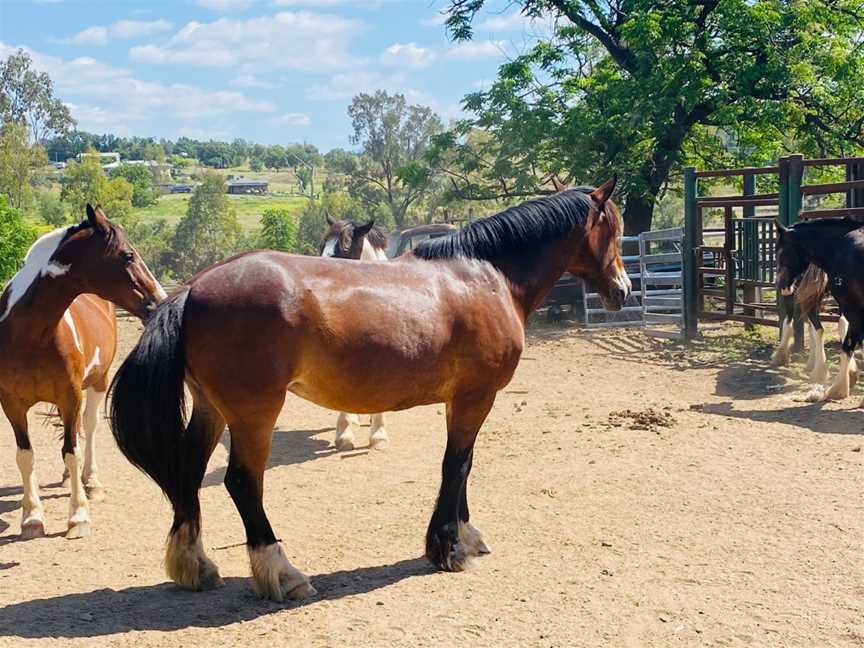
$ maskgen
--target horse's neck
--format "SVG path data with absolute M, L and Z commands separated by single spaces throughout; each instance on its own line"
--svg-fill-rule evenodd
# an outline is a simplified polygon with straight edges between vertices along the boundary
M 813 236 L 804 239 L 803 244 L 811 262 L 830 275 L 842 274 L 845 270 L 839 265 L 846 256 L 838 253 L 855 243 L 849 235 L 851 230 L 825 230 L 815 230 Z
M 64 277 L 47 274 L 39 274 L 21 296 L 15 302 L 0 322 L 0 331 L 5 331 L 16 340 L 26 340 L 34 344 L 52 337 L 61 319 L 75 298 L 80 294 L 73 284 Z M 0 300 L 0 304 L 6 304 L 10 296 L 4 292 L 5 298 Z M 11 291 L 8 286 L 6 292 Z
M 511 294 L 515 302 L 521 309 L 524 322 L 536 310 L 540 307 L 549 293 L 566 270 L 567 266 L 566 250 L 569 245 L 567 241 L 557 240 L 547 242 L 534 249 L 527 250 L 509 259 L 500 260 L 495 264 L 509 282 Z

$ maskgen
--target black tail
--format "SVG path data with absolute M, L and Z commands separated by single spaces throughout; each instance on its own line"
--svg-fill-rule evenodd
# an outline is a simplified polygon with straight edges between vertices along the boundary
M 183 315 L 189 290 L 188 288 L 164 301 L 148 321 L 140 340 L 121 366 L 114 378 L 111 387 L 112 397 L 110 411 L 111 428 L 118 446 L 128 460 L 156 481 L 172 503 L 176 512 L 188 499 L 186 491 L 191 488 L 197 491 L 197 485 L 187 484 L 184 468 L 188 453 L 196 451 L 189 446 L 186 432 L 184 380 L 185 374 L 185 360 L 183 330 Z

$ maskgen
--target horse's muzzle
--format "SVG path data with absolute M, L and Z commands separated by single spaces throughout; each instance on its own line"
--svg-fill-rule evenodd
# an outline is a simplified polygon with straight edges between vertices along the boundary
M 605 309 L 611 311 L 619 311 L 630 297 L 632 289 L 631 281 L 625 271 L 621 271 L 616 276 L 612 284 L 606 294 L 601 294 L 601 300 Z

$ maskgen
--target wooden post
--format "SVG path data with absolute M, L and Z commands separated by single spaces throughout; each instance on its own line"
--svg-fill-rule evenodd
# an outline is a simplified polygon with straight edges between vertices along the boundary
M 685 335 L 685 340 L 691 340 L 695 338 L 698 332 L 698 313 L 697 308 L 699 288 L 697 284 L 698 273 L 696 247 L 702 244 L 701 235 L 697 241 L 698 215 L 696 202 L 697 198 L 697 181 L 695 167 L 687 167 L 683 169 L 684 177 L 684 191 L 685 199 L 684 204 L 685 216 L 683 262 L 683 287 Z

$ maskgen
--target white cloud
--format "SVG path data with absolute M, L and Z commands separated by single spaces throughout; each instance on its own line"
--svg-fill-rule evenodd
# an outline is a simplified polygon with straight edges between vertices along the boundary
M 277 87 L 277 84 L 262 80 L 251 74 L 240 74 L 229 82 L 230 85 L 241 87 L 259 88 L 266 89 L 271 89 Z
M 122 20 L 107 26 L 94 26 L 86 29 L 69 38 L 61 40 L 63 43 L 79 45 L 92 45 L 101 46 L 106 44 L 110 40 L 129 39 L 148 35 L 169 30 L 174 26 L 166 20 L 146 21 Z
M 287 113 L 277 118 L 276 121 L 280 123 L 292 126 L 307 126 L 311 124 L 311 120 L 309 116 L 301 113 Z
M 397 2 L 402 0 L 272 0 L 270 4 L 274 6 L 287 7 L 326 8 L 340 6 L 349 6 L 367 8 L 379 8 L 388 3 Z
M 517 11 L 507 15 L 500 15 L 488 18 L 477 25 L 477 29 L 497 32 L 520 31 L 530 26 L 534 21 Z
M 438 13 L 433 16 L 429 18 L 425 19 L 421 21 L 421 25 L 431 27 L 443 26 L 447 19 L 447 15 L 443 13 Z
M 502 55 L 504 47 L 504 41 L 496 40 L 487 40 L 485 41 L 470 41 L 458 43 L 449 49 L 445 54 L 445 58 L 456 60 L 471 60 L 481 58 L 494 57 L 498 57 Z
M 343 73 L 335 75 L 326 83 L 306 89 L 306 97 L 311 100 L 332 101 L 350 99 L 355 95 L 362 92 L 370 93 L 382 88 L 391 91 L 398 90 L 404 86 L 407 78 L 402 74 L 385 75 L 376 72 L 364 71 L 357 71 L 350 73 Z
M 429 49 L 417 46 L 415 43 L 411 42 L 406 44 L 396 43 L 387 48 L 382 54 L 380 58 L 382 64 L 391 67 L 423 68 L 431 64 L 435 57 L 434 53 Z
M 254 4 L 254 0 L 197 0 L 197 4 L 202 7 L 220 12 L 246 9 Z
M 273 102 L 252 99 L 237 91 L 209 90 L 186 84 L 167 84 L 143 81 L 132 76 L 128 70 L 107 65 L 89 57 L 83 57 L 67 60 L 43 54 L 26 48 L 37 70 L 47 72 L 54 81 L 58 97 L 75 97 L 67 102 L 82 130 L 110 131 L 120 133 L 129 132 L 129 123 L 146 122 L 160 115 L 170 115 L 180 120 L 194 122 L 203 118 L 236 113 L 272 113 L 277 110 Z M 18 49 L 0 42 L 0 58 L 4 58 Z
M 281 12 L 274 15 L 245 19 L 229 19 L 224 17 L 212 22 L 189 22 L 165 44 L 134 47 L 130 50 L 130 58 L 139 63 L 162 64 L 183 64 L 220 67 L 256 62 L 271 68 L 283 68 L 311 71 L 350 67 L 357 62 L 347 49 L 353 37 L 365 27 L 360 21 L 335 16 L 305 12 Z

